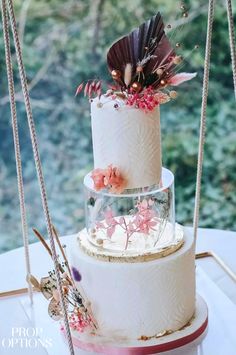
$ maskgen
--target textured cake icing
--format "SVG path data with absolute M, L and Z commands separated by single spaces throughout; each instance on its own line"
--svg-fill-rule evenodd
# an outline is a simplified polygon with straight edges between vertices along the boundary
M 95 98 L 91 104 L 91 117 L 93 146 L 94 164 L 94 168 L 105 168 L 111 164 L 117 167 L 126 178 L 128 182 L 126 188 L 140 188 L 160 183 L 162 163 L 161 162 L 161 144 L 160 121 L 160 115 L 159 106 L 152 111 L 147 113 L 125 105 L 120 105 L 119 109 L 114 109 L 114 101 L 110 98 L 103 97 L 99 100 Z
M 183 247 L 175 253 L 160 259 L 152 261 L 140 263 L 125 263 L 101 261 L 87 255 L 81 250 L 77 239 L 71 250 L 71 263 L 80 270 L 82 277 L 81 285 L 91 303 L 93 313 L 99 325 L 101 334 L 105 337 L 125 337 L 129 339 L 137 339 L 143 336 L 153 336 L 167 330 L 175 331 L 186 325 L 193 315 L 195 308 L 195 259 L 193 241 L 193 237 L 185 233 L 185 242 Z

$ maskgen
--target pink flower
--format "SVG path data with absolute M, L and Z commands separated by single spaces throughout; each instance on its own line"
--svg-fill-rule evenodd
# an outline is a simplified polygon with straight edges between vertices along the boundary
M 138 201 L 137 205 L 135 206 L 137 210 L 134 214 L 130 215 L 131 218 L 127 219 L 123 216 L 117 217 L 116 218 L 114 213 L 110 207 L 105 210 L 104 215 L 104 223 L 98 222 L 96 226 L 99 229 L 104 229 L 108 238 L 111 238 L 115 232 L 118 225 L 125 231 L 127 237 L 126 241 L 125 250 L 128 246 L 128 242 L 134 233 L 142 233 L 148 235 L 152 231 L 156 231 L 155 227 L 157 226 L 158 222 L 158 212 L 154 208 L 154 201 L 151 199 L 143 199 L 142 201 Z
M 155 96 L 155 93 L 151 86 L 150 86 L 146 88 L 140 93 L 130 93 L 126 102 L 127 105 L 132 106 L 133 106 L 142 110 L 145 112 L 153 111 L 154 109 L 159 103 Z
M 91 178 L 93 179 L 95 191 L 96 190 L 98 191 L 106 187 L 105 183 L 104 185 L 105 174 L 105 170 L 103 169 L 101 169 L 97 168 L 99 169 L 95 169 L 92 171 Z
M 72 329 L 81 333 L 83 333 L 87 328 L 91 328 L 92 326 L 92 318 L 87 314 L 81 313 L 79 309 L 75 309 L 69 316 L 69 324 L 71 328 Z
M 120 172 L 118 168 L 114 167 L 114 168 L 110 165 L 107 170 L 106 179 L 110 188 L 110 192 L 119 194 L 123 192 L 126 186 L 126 181 Z
M 150 230 L 155 230 L 155 228 L 154 228 L 157 224 L 156 217 L 157 217 L 156 213 L 152 208 L 153 204 L 153 200 L 148 200 L 144 199 L 136 205 L 138 211 L 135 216 L 134 223 L 137 229 L 137 231 L 146 234 L 148 234 Z
M 119 223 L 115 220 L 113 212 L 111 208 L 108 208 L 104 213 L 105 220 L 107 224 L 108 225 L 112 226 L 117 224 Z
M 104 212 L 105 221 L 107 225 L 106 232 L 107 230 L 107 237 L 111 238 L 115 231 L 116 226 L 118 223 L 114 217 L 114 216 L 113 212 L 111 208 L 109 208 Z
M 125 189 L 126 185 L 127 184 L 125 179 L 122 175 L 117 167 L 112 167 L 112 165 L 109 165 L 107 169 L 96 169 L 93 171 L 91 176 L 94 182 L 94 188 L 98 191 L 104 188 L 109 188 L 110 193 L 117 193 L 117 194 L 121 193 Z

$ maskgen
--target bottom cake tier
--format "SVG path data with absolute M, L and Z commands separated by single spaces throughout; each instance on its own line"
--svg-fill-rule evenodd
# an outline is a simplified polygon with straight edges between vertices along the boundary
M 128 262 L 127 255 L 122 262 L 122 254 L 118 257 L 106 257 L 103 261 L 100 252 L 98 259 L 93 251 L 93 256 L 88 255 L 85 248 L 80 246 L 87 240 L 87 234 L 84 229 L 79 234 L 71 248 L 70 259 L 71 266 L 80 271 L 81 279 L 77 286 L 82 290 L 91 304 L 91 309 L 98 326 L 97 333 L 101 336 L 115 341 L 144 339 L 176 331 L 182 328 L 192 319 L 195 309 L 195 259 L 193 235 L 184 232 L 184 242 L 178 250 L 169 255 L 155 259 L 148 260 L 148 256 L 140 262 L 138 256 L 136 261 Z M 82 338 L 86 334 L 81 334 Z

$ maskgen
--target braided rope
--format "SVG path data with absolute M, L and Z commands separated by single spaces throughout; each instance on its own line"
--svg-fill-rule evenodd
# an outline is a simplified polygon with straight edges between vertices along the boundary
M 52 225 L 49 210 L 44 179 L 40 157 L 38 146 L 37 138 L 30 100 L 26 76 L 25 70 L 22 57 L 21 45 L 20 45 L 16 22 L 13 4 L 12 0 L 8 0 L 8 8 L 11 25 L 15 47 L 17 60 L 18 64 L 21 83 L 24 99 L 28 122 L 30 132 L 30 136 L 32 145 L 35 164 L 37 173 L 41 196 L 42 203 L 48 235 L 49 237 L 53 260 L 54 263 L 58 290 L 60 295 L 60 301 L 62 309 L 65 326 L 65 328 L 68 344 L 70 350 L 70 354 L 74 355 L 74 351 L 72 339 L 69 324 L 65 300 L 64 298 L 60 274 L 59 264 L 54 241 Z
M 12 62 L 11 57 L 9 27 L 7 10 L 6 1 L 2 0 L 2 16 L 3 30 L 5 49 L 6 65 L 7 71 L 8 87 L 10 98 L 10 103 L 13 135 L 15 155 L 16 161 L 17 183 L 18 187 L 20 208 L 22 233 L 24 248 L 26 271 L 28 277 L 31 273 L 30 262 L 29 250 L 28 231 L 26 211 L 24 191 L 24 187 L 22 169 L 21 155 L 19 137 L 17 118 L 14 83 Z M 31 305 L 33 302 L 33 295 L 32 286 L 30 282 L 28 282 L 28 291 L 30 299 Z
M 235 37 L 234 27 L 233 18 L 232 4 L 231 0 L 226 0 L 227 13 L 228 19 L 229 37 L 230 42 L 231 58 L 232 63 L 233 79 L 234 87 L 235 101 L 236 99 L 236 56 Z
M 200 200 L 201 188 L 202 168 L 203 164 L 204 148 L 206 129 L 206 114 L 208 93 L 209 79 L 210 62 L 211 52 L 212 32 L 214 16 L 214 10 L 215 0 L 209 0 L 208 17 L 207 32 L 205 53 L 204 72 L 203 82 L 202 97 L 201 115 L 200 122 L 200 134 L 199 138 L 198 161 L 197 168 L 196 189 L 195 196 L 194 219 L 193 224 L 194 236 L 194 240 L 196 244 L 199 219 Z

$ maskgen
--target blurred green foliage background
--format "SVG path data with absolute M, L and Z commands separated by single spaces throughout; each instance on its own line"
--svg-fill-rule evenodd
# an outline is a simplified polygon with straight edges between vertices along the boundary
M 74 95 L 77 84 L 84 80 L 96 77 L 109 81 L 106 63 L 106 52 L 112 42 L 160 10 L 166 24 L 170 23 L 173 29 L 168 33 L 172 43 L 181 42 L 179 53 L 186 57 L 184 71 L 199 72 L 196 79 L 181 86 L 178 90 L 178 99 L 161 107 L 161 115 L 163 150 L 163 164 L 174 172 L 176 179 L 176 199 L 177 221 L 186 225 L 192 224 L 194 200 L 203 68 L 208 4 L 205 0 L 193 0 L 184 2 L 190 11 L 187 19 L 182 19 L 179 1 L 153 0 L 82 0 L 15 0 L 16 11 L 32 102 L 52 217 L 61 234 L 73 233 L 84 227 L 83 192 L 82 182 L 84 174 L 93 168 L 89 105 L 87 100 L 82 97 L 75 99 Z M 229 46 L 226 10 L 223 1 L 218 1 L 215 15 L 209 99 L 207 114 L 207 128 L 201 205 L 200 226 L 236 230 L 236 120 Z M 0 31 L 0 76 L 1 80 L 0 95 L 0 250 L 5 251 L 22 244 L 13 144 L 11 128 L 2 31 Z M 30 241 L 34 240 L 31 229 L 34 225 L 44 234 L 45 230 L 43 217 L 22 96 L 20 90 L 16 61 L 14 56 L 18 114 L 19 121 L 27 207 L 30 230 Z M 199 50 L 191 51 L 196 44 L 200 46 Z

